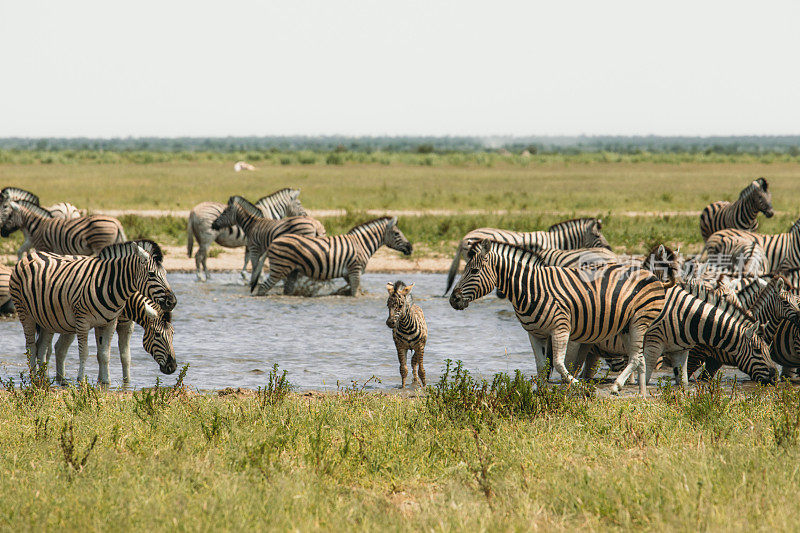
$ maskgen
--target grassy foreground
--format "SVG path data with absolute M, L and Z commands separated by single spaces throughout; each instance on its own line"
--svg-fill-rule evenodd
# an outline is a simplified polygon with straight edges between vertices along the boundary
M 291 394 L 276 380 L 265 391 L 199 396 L 177 386 L 130 394 L 100 392 L 89 387 L 56 392 L 30 386 L 0 395 L 0 491 L 0 527 L 17 530 L 68 529 L 285 530 L 443 530 L 618 529 L 705 530 L 796 529 L 795 509 L 800 481 L 798 435 L 800 395 L 795 388 L 763 389 L 733 394 L 714 385 L 687 394 L 666 387 L 652 400 L 613 400 L 594 397 L 590 389 L 548 387 L 536 394 L 520 376 L 487 389 L 459 371 L 418 398 L 363 393 L 357 386 L 332 394 L 307 396 Z

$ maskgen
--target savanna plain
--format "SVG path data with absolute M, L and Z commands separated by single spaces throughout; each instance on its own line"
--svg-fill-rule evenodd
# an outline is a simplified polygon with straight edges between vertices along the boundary
M 454 363 L 428 388 L 400 394 L 366 392 L 365 379 L 328 394 L 291 389 L 291 377 L 274 368 L 260 390 L 193 391 L 191 367 L 153 388 L 131 392 L 103 391 L 88 385 L 59 390 L 35 374 L 4 382 L 0 406 L 0 526 L 21 531 L 47 529 L 296 530 L 531 530 L 641 530 L 798 530 L 796 509 L 800 476 L 800 391 L 789 384 L 767 387 L 712 384 L 683 391 L 661 382 L 649 399 L 597 397 L 593 384 L 569 387 L 534 382 L 530 377 L 500 375 L 484 383 Z M 418 211 L 399 218 L 399 226 L 416 246 L 415 254 L 452 254 L 454 242 L 476 226 L 537 230 L 570 216 L 601 216 L 608 241 L 619 251 L 639 252 L 661 240 L 692 252 L 701 245 L 696 212 L 713 200 L 732 200 L 754 177 L 768 178 L 777 215 L 761 224 L 764 232 L 784 232 L 800 213 L 800 166 L 795 158 L 685 155 L 503 157 L 386 154 L 364 162 L 333 154 L 198 155 L 133 157 L 11 153 L 0 157 L 1 182 L 38 192 L 44 205 L 63 200 L 91 210 L 187 210 L 203 199 L 223 202 L 234 193 L 254 200 L 284 186 L 300 187 L 303 204 L 310 210 L 346 210 L 323 220 L 330 233 L 338 233 L 369 217 L 368 210 Z M 177 216 L 122 215 L 129 237 L 152 237 L 172 245 L 185 243 L 185 221 Z M 232 161 L 251 159 L 259 170 L 234 174 Z M 9 238 L 1 245 L 11 251 L 19 242 Z

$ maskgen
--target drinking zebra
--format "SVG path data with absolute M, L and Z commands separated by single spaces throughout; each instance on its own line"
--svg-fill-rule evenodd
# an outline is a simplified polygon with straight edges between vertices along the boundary
M 211 244 L 215 242 L 223 247 L 234 248 L 245 246 L 247 241 L 244 231 L 237 226 L 222 229 L 218 231 L 212 229 L 211 226 L 224 210 L 227 205 L 216 202 L 204 202 L 195 206 L 190 213 L 187 228 L 187 254 L 191 258 L 195 237 L 198 242 L 198 249 L 195 258 L 197 280 L 209 280 L 209 271 L 207 265 L 207 255 Z M 272 219 L 279 219 L 286 216 L 287 207 L 291 204 L 295 204 L 300 193 L 298 189 L 284 188 L 261 198 L 255 205 L 262 212 L 264 217 Z M 241 274 L 245 280 L 247 276 L 246 270 L 250 254 L 246 253 Z
M 790 290 L 784 277 L 776 276 L 768 281 L 759 279 L 739 280 L 732 281 L 731 285 L 737 295 L 738 302 L 752 313 L 763 327 L 762 337 L 770 347 L 770 354 L 772 361 L 783 366 L 794 367 L 799 366 L 800 361 L 793 347 L 797 341 L 791 338 L 793 333 L 798 333 L 800 325 L 800 298 Z M 688 366 L 689 375 L 705 362 L 705 378 L 712 377 L 723 364 L 731 365 L 731 359 L 714 344 L 691 351 Z
M 298 273 L 315 280 L 328 280 L 338 278 L 345 278 L 348 284 L 336 293 L 357 296 L 360 284 L 360 277 L 372 255 L 383 245 L 408 255 L 412 254 L 412 246 L 397 226 L 397 218 L 383 217 L 355 226 L 345 235 L 318 237 L 309 237 L 298 235 L 284 235 L 273 240 L 267 254 L 269 261 L 269 277 L 263 282 L 259 283 L 258 295 L 264 295 L 278 282 L 285 279 L 284 294 L 292 294 Z M 257 280 L 251 281 L 251 292 L 255 289 Z
M 559 223 L 552 226 L 546 231 L 526 232 L 519 232 L 494 228 L 482 228 L 474 230 L 466 234 L 459 243 L 456 253 L 449 269 L 445 294 L 450 290 L 460 265 L 461 257 L 465 258 L 468 251 L 475 242 L 485 239 L 495 242 L 505 243 L 529 249 L 535 246 L 568 250 L 572 250 L 580 248 L 604 248 L 610 250 L 610 246 L 601 232 L 602 226 L 602 220 L 593 218 L 578 218 Z
M 784 270 L 800 268 L 800 219 L 797 219 L 787 233 L 766 235 L 737 229 L 726 229 L 715 232 L 707 241 L 701 254 L 698 258 L 698 262 L 715 261 L 723 263 L 737 257 L 742 257 L 741 263 L 749 270 L 756 270 L 752 265 L 761 263 L 759 274 L 767 274 Z
M 757 230 L 758 226 L 757 215 L 762 211 L 768 219 L 774 215 L 771 196 L 766 179 L 762 177 L 754 181 L 743 190 L 735 202 L 720 201 L 709 204 L 700 214 L 700 228 L 702 237 L 705 242 L 713 233 L 725 229 L 737 229 L 751 231 Z
M 212 230 L 219 231 L 225 228 L 238 227 L 245 233 L 247 241 L 246 253 L 252 265 L 251 284 L 258 281 L 265 259 L 265 253 L 274 239 L 285 234 L 291 234 L 304 235 L 312 237 L 325 235 L 325 228 L 318 220 L 305 216 L 291 216 L 277 220 L 262 217 L 262 212 L 255 206 L 242 197 L 234 196 L 229 199 L 227 207 L 211 225 Z
M 665 286 L 652 273 L 633 267 L 615 265 L 590 270 L 545 266 L 536 255 L 516 246 L 484 239 L 471 247 L 464 273 L 454 288 L 450 298 L 451 307 L 458 310 L 466 309 L 471 301 L 478 299 L 496 288 L 509 299 L 522 326 L 528 333 L 539 373 L 545 372 L 546 363 L 545 346 L 550 337 L 555 367 L 565 382 L 571 383 L 576 381 L 564 365 L 568 343 L 595 344 L 617 335 L 625 335 L 629 362 L 611 389 L 617 392 L 633 371 L 638 370 L 641 395 L 646 395 L 644 362 L 642 348 L 645 333 L 662 312 L 665 299 Z
M 413 379 L 412 384 L 419 384 L 426 385 L 425 371 L 423 366 L 424 350 L 427 339 L 427 326 L 422 309 L 417 305 L 413 303 L 411 292 L 414 285 L 406 286 L 404 282 L 398 280 L 395 284 L 387 283 L 386 287 L 388 292 L 387 304 L 389 315 L 385 324 L 392 330 L 394 343 L 396 348 L 400 367 L 401 381 L 401 388 L 405 388 L 408 371 L 407 364 L 407 356 L 409 349 L 414 351 L 411 362 Z
M 20 228 L 29 235 L 32 247 L 39 251 L 61 254 L 91 255 L 98 252 L 107 245 L 127 241 L 122 225 L 116 218 L 99 215 L 92 215 L 69 220 L 58 219 L 44 214 L 40 208 L 20 202 L 8 201 L 0 204 L 0 235 L 6 236 Z
M 100 347 L 98 351 L 99 372 L 98 382 L 109 383 L 108 368 L 110 339 L 118 318 L 130 297 L 137 291 L 155 301 L 172 291 L 162 283 L 159 268 L 152 256 L 134 242 L 119 244 L 117 256 L 111 259 L 92 257 L 77 258 L 36 251 L 29 252 L 14 268 L 10 282 L 10 292 L 25 335 L 31 368 L 35 368 L 37 361 L 43 363 L 54 333 L 77 334 L 80 358 L 79 379 L 82 379 L 88 352 L 88 331 L 93 328 L 100 328 Z M 155 319 L 159 311 L 146 304 L 145 313 Z M 36 335 L 37 325 L 41 332 L 38 350 Z

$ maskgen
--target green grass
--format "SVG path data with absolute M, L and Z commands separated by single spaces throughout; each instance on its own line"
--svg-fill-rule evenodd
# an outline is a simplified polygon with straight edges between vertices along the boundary
M 88 387 L 56 392 L 31 388 L 0 394 L 0 470 L 0 527 L 13 530 L 82 529 L 275 530 L 365 530 L 576 530 L 746 530 L 794 530 L 797 486 L 800 482 L 797 414 L 800 404 L 797 388 L 761 389 L 733 394 L 715 385 L 688 394 L 665 386 L 653 400 L 614 400 L 574 394 L 557 387 L 536 393 L 518 379 L 486 390 L 463 374 L 436 385 L 429 397 L 406 398 L 396 395 L 364 394 L 357 385 L 334 394 L 284 397 L 277 373 L 258 394 L 196 395 L 172 387 L 127 394 L 101 392 Z M 513 392 L 526 394 L 527 401 L 516 401 Z
M 736 198 L 740 190 L 756 177 L 765 176 L 770 180 L 776 210 L 794 212 L 800 201 L 800 166 L 794 159 L 767 163 L 749 157 L 733 158 L 733 162 L 710 162 L 660 163 L 650 159 L 640 162 L 599 162 L 572 160 L 567 156 L 549 157 L 523 166 L 501 160 L 491 167 L 476 165 L 450 165 L 429 166 L 400 163 L 388 165 L 359 163 L 340 165 L 314 164 L 260 165 L 257 171 L 235 173 L 231 167 L 235 159 L 204 161 L 173 161 L 142 164 L 123 162 L 112 164 L 0 164 L 3 186 L 14 185 L 38 192 L 45 206 L 58 201 L 68 201 L 87 209 L 190 209 L 199 202 L 211 200 L 225 202 L 230 195 L 239 194 L 254 200 L 279 188 L 289 186 L 300 187 L 303 204 L 310 209 L 391 209 L 506 210 L 615 213 L 625 211 L 699 211 L 711 201 Z

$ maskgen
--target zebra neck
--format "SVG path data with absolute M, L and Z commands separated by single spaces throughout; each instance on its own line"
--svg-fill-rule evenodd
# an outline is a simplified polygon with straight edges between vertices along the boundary
M 347 237 L 354 241 L 364 250 L 367 258 L 371 257 L 383 244 L 385 229 L 386 231 L 386 225 L 378 225 L 373 227 L 367 227 L 353 233 L 347 234 Z
M 39 216 L 35 213 L 27 209 L 21 209 L 19 213 L 21 222 L 20 228 L 26 236 L 34 236 L 38 231 L 42 224 L 44 218 Z
M 241 206 L 237 206 L 236 215 L 236 224 L 244 230 L 247 235 L 253 225 L 259 218 L 248 212 L 243 208 Z
M 141 267 L 137 256 L 127 256 L 122 258 L 107 260 L 108 266 L 100 270 L 99 273 L 97 287 L 108 286 L 108 298 L 120 309 L 124 309 L 126 303 L 138 289 L 135 282 L 136 270 Z
M 515 257 L 507 257 L 499 256 L 491 266 L 494 270 L 497 282 L 496 284 L 497 290 L 503 294 L 515 307 L 526 302 L 530 299 L 529 291 L 525 290 L 530 287 L 530 282 L 533 278 L 532 265 L 527 262 L 524 262 Z M 495 287 L 492 287 L 488 289 L 490 291 Z
M 731 206 L 736 220 L 740 220 L 755 221 L 759 211 L 754 198 L 754 192 L 751 193 L 737 199 Z

